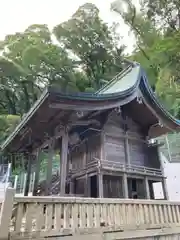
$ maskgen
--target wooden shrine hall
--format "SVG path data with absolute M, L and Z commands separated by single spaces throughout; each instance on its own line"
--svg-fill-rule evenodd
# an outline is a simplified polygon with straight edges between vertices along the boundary
M 36 167 L 34 195 L 37 195 L 37 187 L 39 180 L 40 163 L 39 152 L 46 148 L 49 154 L 47 166 L 46 189 L 46 195 L 51 195 L 52 162 L 53 152 L 58 150 L 60 154 L 60 173 L 59 180 L 60 189 L 59 196 L 71 195 L 98 198 L 129 198 L 154 199 L 153 183 L 158 182 L 162 182 L 162 187 L 164 194 L 164 199 L 168 198 L 165 179 L 158 152 L 158 144 L 153 139 L 168 132 L 180 130 L 180 122 L 172 117 L 163 107 L 158 101 L 148 83 L 147 78 L 145 73 L 139 64 L 133 63 L 97 92 L 93 94 L 81 93 L 63 93 L 57 89 L 50 87 L 46 89 L 39 99 L 25 116 L 16 128 L 1 146 L 1 151 L 9 153 L 23 153 L 28 157 L 27 178 L 27 190 L 31 171 L 32 159 L 30 156 L 36 156 Z

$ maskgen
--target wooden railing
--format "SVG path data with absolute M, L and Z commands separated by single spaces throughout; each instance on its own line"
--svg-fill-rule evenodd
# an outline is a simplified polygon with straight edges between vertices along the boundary
M 82 173 L 88 170 L 95 169 L 99 167 L 103 169 L 107 169 L 116 171 L 120 171 L 124 172 L 125 171 L 131 173 L 136 173 L 140 174 L 151 175 L 161 177 L 163 176 L 161 169 L 151 168 L 143 166 L 140 166 L 128 164 L 123 164 L 119 162 L 107 160 L 102 160 L 95 158 L 90 162 L 88 163 L 82 168 L 74 169 L 71 170 L 72 175 L 73 174 L 77 174 L 80 172 Z
M 98 160 L 96 159 L 94 159 L 90 162 L 86 163 L 86 165 L 80 168 L 78 167 L 79 168 L 74 168 L 69 171 L 73 174 L 75 174 L 82 173 L 88 170 L 96 169 L 98 166 Z
M 73 198 L 71 197 L 67 198 L 57 197 L 25 197 L 19 198 L 15 198 L 17 210 L 11 223 L 10 232 L 11 237 L 19 239 L 29 237 L 45 237 L 67 235 L 78 233 L 103 232 L 116 230 L 125 231 L 129 230 L 163 228 L 180 226 L 180 203 L 175 203 L 166 201 L 146 200 L 130 200 L 108 199 Z
M 142 173 L 148 175 L 152 175 L 160 177 L 163 176 L 162 171 L 159 169 L 151 168 L 142 166 L 130 165 L 126 165 L 126 168 L 127 172 L 134 173 Z
M 130 233 L 131 237 L 139 230 L 148 233 L 150 237 L 151 231 L 156 231 L 156 235 L 171 231 L 171 235 L 175 232 L 180 233 L 180 203 L 176 202 L 149 200 L 135 200 L 113 199 L 97 199 L 70 197 L 14 197 L 15 193 L 14 189 L 7 189 L 0 213 L 0 239 L 39 239 L 50 238 L 54 239 L 59 236 L 64 236 L 88 233 L 99 234 L 106 234 L 110 232 L 124 232 L 124 234 Z
M 136 173 L 148 175 L 152 175 L 160 177 L 164 176 L 163 175 L 161 169 L 151 168 L 143 166 L 140 166 L 128 164 L 121 164 L 123 163 L 107 160 L 101 160 L 95 159 L 101 166 L 101 168 L 106 169 L 108 169 L 118 171 L 125 171 L 131 173 Z

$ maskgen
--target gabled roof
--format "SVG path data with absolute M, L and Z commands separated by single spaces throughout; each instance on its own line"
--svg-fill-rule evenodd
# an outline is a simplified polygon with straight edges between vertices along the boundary
M 114 78 L 111 82 L 106 85 L 96 93 L 105 95 L 107 94 L 124 95 L 124 93 L 128 94 L 128 90 L 132 95 L 135 91 L 137 96 L 139 95 L 143 100 L 143 101 L 146 105 L 160 121 L 160 123 L 161 123 L 171 130 L 180 130 L 180 120 L 174 118 L 165 108 L 159 101 L 156 96 L 149 84 L 147 76 L 145 72 L 142 68 L 139 63 L 135 63 L 131 66 L 130 66 L 121 73 Z
M 179 131 L 180 127 L 180 121 L 174 118 L 160 103 L 157 99 L 154 93 L 148 83 L 147 77 L 144 71 L 139 64 L 134 63 L 119 74 L 106 85 L 94 94 L 80 93 L 63 93 L 57 89 L 50 87 L 46 89 L 38 101 L 34 105 L 16 128 L 4 142 L 1 147 L 2 150 L 6 149 L 12 142 L 16 138 L 20 138 L 21 133 L 24 131 L 26 126 L 31 126 L 33 129 L 33 124 L 30 124 L 33 118 L 33 123 L 40 122 L 40 116 L 42 115 L 42 111 L 46 111 L 46 115 L 43 115 L 47 122 L 54 116 L 58 114 L 60 110 L 69 111 L 77 111 L 79 110 L 88 112 L 93 111 L 110 109 L 116 107 L 122 106 L 130 103 L 136 99 L 137 97 L 141 97 L 144 105 L 148 108 L 151 113 L 153 117 L 153 121 L 151 121 L 149 131 L 149 135 L 152 137 L 156 137 L 159 135 L 166 133 L 170 131 Z M 157 123 L 160 121 L 163 125 L 163 126 Z M 142 118 L 146 118 L 146 116 L 142 116 Z M 41 123 L 38 124 L 42 125 Z

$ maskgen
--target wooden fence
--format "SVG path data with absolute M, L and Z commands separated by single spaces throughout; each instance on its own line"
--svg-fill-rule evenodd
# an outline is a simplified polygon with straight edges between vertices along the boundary
M 175 202 L 151 200 L 135 200 L 113 199 L 98 199 L 67 197 L 16 197 L 13 199 L 14 189 L 8 189 L 7 191 L 5 200 L 2 204 L 1 211 L 0 234 L 0 238 L 10 236 L 10 239 L 33 239 L 33 238 L 37 239 L 45 237 L 67 236 L 69 235 L 89 233 L 99 233 L 113 231 L 144 230 L 158 229 L 180 228 L 180 203 Z

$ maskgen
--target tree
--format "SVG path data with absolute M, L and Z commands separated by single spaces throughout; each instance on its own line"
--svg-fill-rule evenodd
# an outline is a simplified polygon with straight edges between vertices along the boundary
M 124 1 L 120 1 L 116 0 L 118 1 L 113 2 L 111 7 L 113 11 L 114 11 L 121 16 L 124 21 L 129 27 L 131 32 L 133 32 L 135 36 L 136 40 L 136 45 L 134 50 L 130 57 L 131 60 L 134 60 L 138 62 L 143 66 L 146 71 L 149 80 L 152 87 L 155 88 L 156 80 L 158 75 L 159 67 L 159 63 L 155 62 L 152 50 L 156 45 L 157 41 L 161 40 L 162 36 L 161 32 L 157 29 L 156 28 L 148 18 L 144 11 L 140 12 L 139 12 L 134 5 L 131 0 Z M 124 7 L 125 4 L 125 9 Z
M 155 23 L 158 27 L 159 28 L 163 30 L 163 32 L 167 32 L 171 33 L 173 31 L 178 31 L 180 28 L 180 2 L 177 0 L 143 0 L 142 3 L 143 8 L 146 12 L 148 18 Z
M 162 29 L 157 21 L 153 18 L 153 14 L 150 18 L 149 12 L 145 9 L 139 13 L 136 8 L 132 3 L 131 0 L 127 0 L 126 3 L 126 11 L 122 10 L 122 2 L 116 1 L 112 6 L 113 10 L 120 14 L 124 20 L 129 26 L 132 31 L 136 37 L 137 46 L 134 51 L 130 58 L 139 62 L 144 67 L 146 71 L 152 87 L 153 87 L 160 99 L 168 108 L 175 116 L 180 117 L 180 98 L 179 85 L 180 83 L 179 78 L 180 76 L 179 71 L 180 55 L 179 36 L 180 32 L 174 30 L 170 32 L 169 29 L 171 28 L 166 24 Z M 167 1 L 162 1 L 158 0 L 150 3 L 157 3 L 155 7 L 160 5 L 156 2 L 167 3 Z M 158 17 L 155 10 L 154 16 Z M 146 5 L 147 9 L 149 10 L 149 6 Z M 169 5 L 165 6 L 169 8 Z M 150 2 L 150 0 L 145 3 Z M 158 11 L 158 7 L 156 10 Z
M 80 7 L 75 13 L 70 20 L 56 26 L 53 31 L 57 39 L 62 46 L 67 49 L 72 56 L 73 59 L 77 62 L 78 66 L 84 72 L 87 77 L 88 81 L 86 87 L 96 90 L 102 85 L 102 80 L 110 80 L 114 75 L 122 70 L 122 57 L 123 47 L 118 47 L 117 41 L 119 41 L 116 34 L 99 18 L 99 11 L 96 6 L 90 3 L 87 3 Z
M 85 4 L 79 8 L 69 21 L 60 24 L 54 28 L 52 33 L 46 25 L 41 25 L 35 24 L 30 26 L 23 32 L 12 35 L 8 35 L 0 44 L 1 57 L 0 60 L 0 86 L 1 90 L 0 103 L 0 116 L 3 115 L 3 121 L 5 120 L 4 116 L 13 115 L 20 117 L 29 110 L 32 105 L 39 97 L 44 88 L 49 85 L 55 85 L 63 91 L 95 91 L 103 84 L 108 81 L 122 69 L 123 46 L 119 46 L 119 40 L 113 28 L 109 28 L 99 17 L 99 10 L 92 4 Z M 53 41 L 54 37 L 58 39 L 58 43 Z M 7 127 L 4 123 L 4 132 Z
M 20 120 L 20 117 L 19 116 L 11 115 L 0 115 L 0 142 L 4 140 L 11 132 L 12 130 L 16 127 Z

